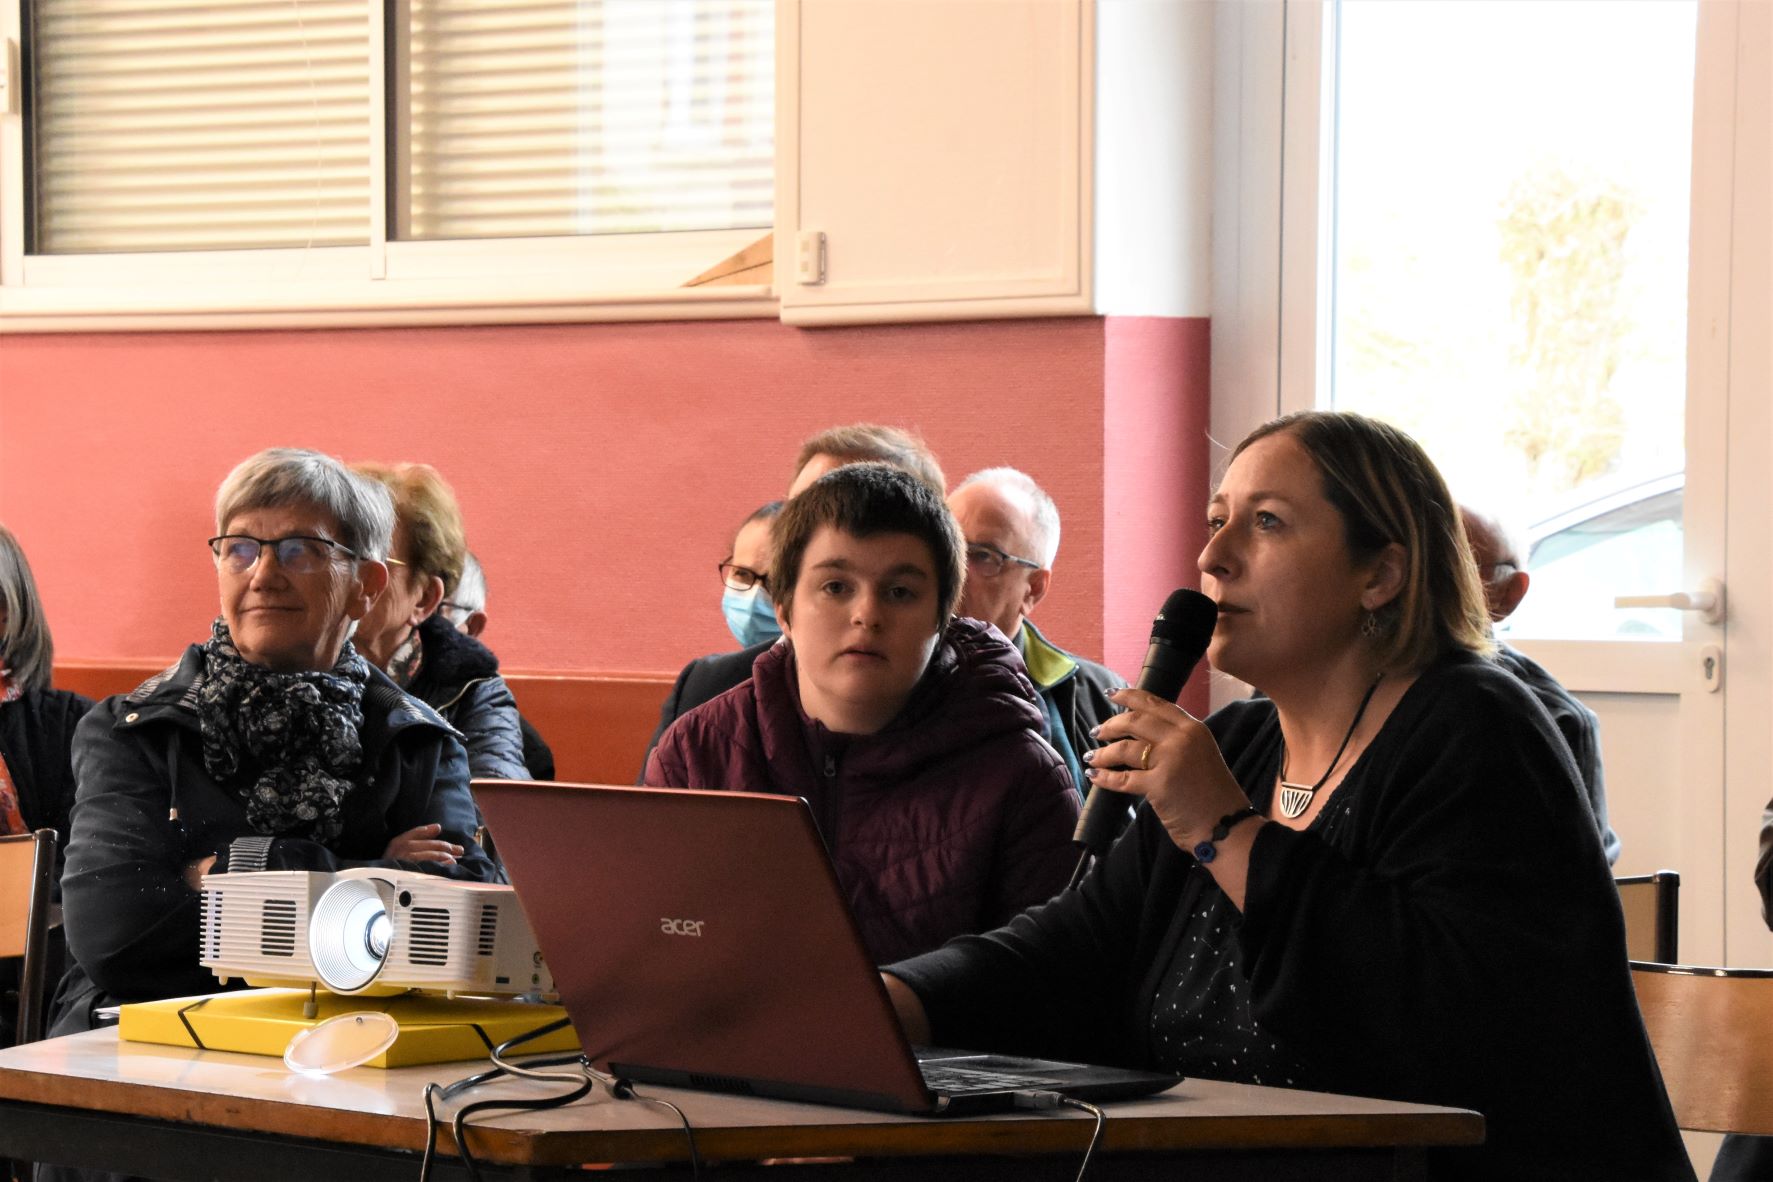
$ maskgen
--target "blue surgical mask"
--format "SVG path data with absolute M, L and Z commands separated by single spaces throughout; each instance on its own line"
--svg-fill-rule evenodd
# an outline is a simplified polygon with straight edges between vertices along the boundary
M 731 632 L 742 647 L 748 647 L 778 638 L 781 633 L 775 614 L 773 602 L 760 582 L 745 590 L 724 589 L 721 602 L 722 611 Z

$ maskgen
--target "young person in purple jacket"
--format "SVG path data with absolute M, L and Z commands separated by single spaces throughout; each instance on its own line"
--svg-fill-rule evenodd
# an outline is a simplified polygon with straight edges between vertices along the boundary
M 986 930 L 1060 890 L 1069 875 L 1077 798 L 1064 763 L 1042 736 L 1042 712 L 1016 650 L 984 624 L 951 618 L 965 573 L 965 543 L 939 493 L 889 464 L 846 465 L 822 477 L 791 501 L 776 520 L 771 581 L 784 640 L 757 658 L 751 679 L 682 716 L 667 730 L 646 765 L 646 785 L 769 792 L 801 796 L 811 805 L 869 950 L 879 963 L 925 951 L 955 935 Z

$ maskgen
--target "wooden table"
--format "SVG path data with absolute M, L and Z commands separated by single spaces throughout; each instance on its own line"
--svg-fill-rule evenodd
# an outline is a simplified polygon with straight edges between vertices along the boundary
M 0 1155 L 135 1172 L 161 1179 L 415 1179 L 426 1130 L 421 1092 L 425 1082 L 459 1079 L 480 1067 L 464 1063 L 392 1070 L 358 1068 L 328 1078 L 293 1075 L 275 1058 L 120 1042 L 114 1030 L 102 1030 L 0 1051 Z M 1478 1143 L 1482 1138 L 1482 1117 L 1460 1110 L 1206 1081 L 1188 1081 L 1157 1098 L 1111 1105 L 1102 1147 L 1090 1165 L 1089 1178 L 1402 1178 L 1422 1177 L 1426 1147 Z M 1093 1130 L 1093 1118 L 1074 1111 L 964 1119 L 908 1118 L 796 1103 L 647 1088 L 646 1094 L 674 1100 L 692 1122 L 702 1159 L 727 1162 L 718 1179 L 886 1178 L 1071 1179 Z M 688 1176 L 688 1143 L 674 1116 L 654 1106 L 609 1099 L 600 1089 L 587 1099 L 558 1110 L 490 1116 L 471 1125 L 469 1148 L 506 1177 L 557 1177 L 579 1163 L 634 1163 Z M 548 1086 L 519 1080 L 474 1089 L 457 1101 L 544 1093 Z M 463 1177 L 446 1122 L 457 1104 L 444 1105 L 439 1177 Z M 851 1158 L 842 1164 L 778 1159 Z

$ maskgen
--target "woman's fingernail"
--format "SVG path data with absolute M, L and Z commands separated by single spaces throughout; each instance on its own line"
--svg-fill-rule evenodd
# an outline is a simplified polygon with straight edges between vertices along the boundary
M 1092 767 L 1093 768 L 1086 769 L 1085 774 L 1086 778 L 1093 781 L 1098 778 L 1098 770 Z
M 1089 728 L 1088 736 L 1093 739 L 1099 737 L 1100 725 Z

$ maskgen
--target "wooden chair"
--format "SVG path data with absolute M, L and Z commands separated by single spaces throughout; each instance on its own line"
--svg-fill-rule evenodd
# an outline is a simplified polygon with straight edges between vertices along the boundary
M 1678 963 L 1678 900 L 1680 876 L 1673 870 L 1660 870 L 1651 874 L 1616 878 L 1616 882 L 1625 919 L 1628 956 L 1631 960 L 1672 964 Z
M 42 1039 L 46 1023 L 47 960 L 50 923 L 50 901 L 55 869 L 56 833 L 44 828 L 31 834 L 0 837 L 0 958 L 20 958 L 16 1041 L 21 1044 Z
M 1631 972 L 1639 1004 L 1679 1126 L 1684 1129 L 1724 1133 L 1773 1134 L 1773 1043 L 1766 1035 L 1773 1027 L 1773 970 L 1712 968 L 1632 962 Z

